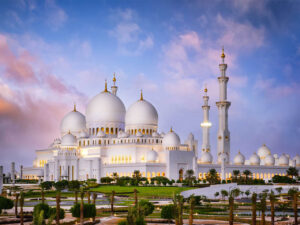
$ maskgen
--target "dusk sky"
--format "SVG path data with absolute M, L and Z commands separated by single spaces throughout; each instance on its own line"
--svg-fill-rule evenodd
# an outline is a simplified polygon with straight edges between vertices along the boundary
M 287 153 L 293 156 L 300 152 L 300 1 L 239 1 L 115 1 L 67 1 L 1 0 L 0 6 L 0 164 L 5 166 L 7 172 L 10 161 L 15 161 L 17 165 L 31 166 L 35 156 L 34 150 L 48 147 L 59 134 L 59 122 L 65 114 L 72 110 L 75 102 L 79 111 L 85 114 L 85 109 L 89 99 L 104 89 L 104 79 L 111 87 L 113 74 L 115 71 L 119 89 L 118 94 L 127 108 L 139 98 L 141 88 L 144 93 L 144 98 L 155 106 L 159 114 L 159 132 L 167 132 L 171 126 L 180 136 L 182 143 L 191 131 L 201 144 L 202 100 L 204 84 L 207 85 L 211 108 L 210 115 L 212 124 L 211 135 L 212 154 L 216 160 L 217 118 L 218 80 L 221 49 L 224 45 L 229 78 L 228 89 L 228 100 L 232 102 L 229 111 L 229 129 L 231 133 L 231 159 L 240 149 L 247 158 L 264 143 L 271 149 L 272 153 Z

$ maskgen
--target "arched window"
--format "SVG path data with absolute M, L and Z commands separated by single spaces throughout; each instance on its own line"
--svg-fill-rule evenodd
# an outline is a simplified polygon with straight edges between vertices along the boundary
M 160 176 L 160 172 L 157 172 L 157 176 Z
M 152 172 L 152 177 L 155 177 L 155 172 Z
M 107 126 L 106 130 L 106 134 L 109 134 L 109 128 Z
M 114 128 L 111 128 L 111 134 L 115 133 L 114 132 Z
M 158 139 L 156 139 L 156 143 L 158 143 Z
M 101 131 L 105 132 L 104 131 L 104 127 L 101 127 Z
M 92 129 L 92 133 L 94 136 L 95 132 L 95 128 Z
M 81 141 L 79 141 L 79 146 L 81 146 Z
M 118 128 L 115 128 L 115 134 L 118 134 Z
M 89 147 L 90 143 L 90 142 L 89 139 L 87 144 Z
M 143 129 L 142 132 L 142 134 L 145 134 L 145 129 Z
M 101 145 L 101 140 L 100 141 L 99 139 L 98 144 Z

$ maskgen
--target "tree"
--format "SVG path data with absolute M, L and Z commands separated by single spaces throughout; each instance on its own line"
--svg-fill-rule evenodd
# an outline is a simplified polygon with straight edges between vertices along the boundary
M 24 205 L 24 195 L 23 191 L 21 191 L 20 196 L 20 224 L 23 225 L 24 223 L 23 207 Z
M 195 181 L 195 179 L 196 179 L 194 175 L 194 171 L 192 169 L 188 169 L 190 170 L 187 170 L 185 174 L 185 178 L 188 183 L 189 186 L 192 186 L 193 181 Z
M 252 225 L 256 225 L 256 207 L 257 195 L 258 194 L 254 193 L 252 195 Z
M 40 185 L 40 187 L 44 189 L 45 190 L 49 190 L 53 187 L 53 183 L 55 182 L 49 181 L 44 181 L 46 182 L 42 182 Z
M 5 209 L 12 209 L 14 206 L 14 202 L 10 199 L 0 196 L 0 210 Z
M 96 216 L 96 208 L 94 204 L 83 204 L 82 211 L 81 213 L 81 203 L 79 204 L 80 203 L 73 205 L 71 209 L 72 216 L 78 218 L 83 221 L 84 218 L 92 218 Z M 82 216 L 82 220 L 81 218 Z
M 279 196 L 280 195 L 283 189 L 282 187 L 278 187 L 274 189 L 278 192 Z
M 18 214 L 18 207 L 19 195 L 20 194 L 16 193 L 15 198 L 15 215 L 17 218 Z
M 173 198 L 173 203 L 175 208 L 174 215 L 175 219 L 175 223 L 178 225 L 183 225 L 183 196 L 181 195 L 174 195 Z
M 251 194 L 250 190 L 246 190 L 245 193 L 245 194 L 247 197 Z
M 275 205 L 276 197 L 273 191 L 271 191 L 271 193 L 269 195 L 270 204 L 271 216 L 271 224 L 274 225 L 275 223 Z
M 244 170 L 243 173 L 244 176 L 245 174 L 246 182 L 247 184 L 248 182 L 248 177 L 252 174 L 250 170 Z
M 169 204 L 171 205 L 166 205 L 162 207 L 161 214 L 161 218 L 166 219 L 167 219 L 170 224 L 170 222 L 173 218 L 174 219 L 175 208 L 173 204 Z
M 80 195 L 81 199 L 80 208 L 80 224 L 83 225 L 84 223 L 84 192 L 82 188 Z M 73 216 L 73 211 L 72 214 Z M 78 206 L 77 207 L 78 209 Z
M 59 225 L 60 223 L 60 191 L 57 191 L 56 200 L 56 225 Z
M 80 182 L 77 180 L 73 180 L 68 182 L 68 187 L 70 191 L 79 191 L 80 189 Z
M 299 173 L 299 171 L 295 168 L 297 167 L 290 167 L 286 170 L 287 176 L 290 176 L 291 178 L 298 177 Z
M 91 201 L 90 196 L 90 192 L 88 190 L 87 193 L 88 204 L 90 204 L 90 199 Z
M 137 186 L 141 178 L 141 174 L 139 170 L 135 170 L 133 174 L 133 178 L 135 186 L 136 184 Z
M 57 191 L 60 191 L 66 189 L 68 186 L 68 181 L 64 180 L 56 182 L 55 181 L 54 186 Z
M 217 192 L 213 195 L 217 198 L 219 196 L 219 192 Z
M 229 197 L 229 224 L 232 225 L 233 225 L 234 217 L 233 213 L 234 203 L 234 198 L 231 194 Z
M 221 190 L 222 199 L 224 200 L 226 196 L 227 197 L 228 196 L 228 192 L 227 191 L 223 189 L 224 190 Z
M 240 174 L 240 171 L 238 170 L 233 170 L 233 173 L 235 181 L 237 180 Z
M 111 213 L 113 216 L 114 212 L 114 203 L 115 191 L 113 190 L 110 197 L 111 209 Z
M 195 199 L 193 194 L 190 198 L 189 203 L 190 207 L 189 218 L 189 225 L 193 225 L 193 215 L 195 204 Z
M 291 188 L 288 190 L 288 194 L 291 198 L 292 196 L 293 204 L 293 208 L 294 214 L 295 224 L 297 224 L 298 212 L 297 204 L 298 196 L 298 188 Z
M 114 172 L 112 176 L 113 181 L 116 182 L 117 182 L 118 178 L 119 177 L 117 172 Z
M 211 184 L 215 184 L 219 182 L 220 180 L 219 176 L 216 170 L 214 169 L 210 169 L 208 173 L 207 174 L 206 178 L 209 183 Z
M 261 224 L 263 225 L 267 224 L 265 222 L 265 212 L 267 207 L 266 202 L 266 194 L 260 194 L 260 206 L 262 214 L 261 215 Z
M 136 208 L 138 204 L 138 198 L 137 193 L 138 193 L 137 189 L 134 189 L 134 194 L 135 204 Z

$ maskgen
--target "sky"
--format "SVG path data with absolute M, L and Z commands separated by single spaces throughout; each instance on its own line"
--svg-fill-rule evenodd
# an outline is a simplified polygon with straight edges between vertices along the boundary
M 201 146 L 202 99 L 204 86 L 207 85 L 210 105 L 212 155 L 216 158 L 217 124 L 218 79 L 221 48 L 224 46 L 226 56 L 225 61 L 228 65 L 227 73 L 229 77 L 228 90 L 228 100 L 232 102 L 229 111 L 229 129 L 231 133 L 231 159 L 240 150 L 247 158 L 263 144 L 267 145 L 274 154 L 288 153 L 293 156 L 300 152 L 300 1 L 252 1 L 248 0 L 208 1 L 171 1 L 167 0 L 161 1 L 106 1 L 48 0 L 44 1 L 26 0 L 1 0 L 0 6 L 0 164 L 8 168 L 11 161 L 15 161 L 17 165 L 31 166 L 35 156 L 34 150 L 46 148 L 60 135 L 59 128 L 60 122 L 64 115 L 73 109 L 75 102 L 79 111 L 84 113 L 89 100 L 104 89 L 104 80 L 108 79 L 108 86 L 112 84 L 113 73 L 116 73 L 119 96 L 127 108 L 139 98 L 140 90 L 143 89 L 144 97 L 155 106 L 159 114 L 159 132 L 166 132 L 172 127 L 180 136 L 183 143 L 189 133 L 193 133 Z

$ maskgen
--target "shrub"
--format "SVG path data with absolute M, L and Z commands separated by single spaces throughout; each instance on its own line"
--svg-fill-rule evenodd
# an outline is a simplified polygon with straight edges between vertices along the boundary
M 112 178 L 108 177 L 103 177 L 100 179 L 101 183 L 110 183 L 114 180 Z
M 118 225 L 127 225 L 127 223 L 128 225 L 127 220 L 120 220 L 122 221 L 118 222 Z
M 162 207 L 161 214 L 161 218 L 170 220 L 173 219 L 174 219 L 174 217 L 175 209 L 173 204 L 169 204 L 171 205 L 166 205 Z
M 69 190 L 74 191 L 75 190 L 79 190 L 80 188 L 80 182 L 77 180 L 73 180 L 68 182 L 68 186 Z
M 153 203 L 152 203 L 147 200 L 140 200 L 139 202 L 139 206 L 141 207 L 143 211 L 145 216 L 147 216 L 153 213 L 154 209 L 154 207 Z
M 34 210 L 33 212 L 34 216 L 39 216 L 42 210 L 44 212 L 43 217 L 43 219 L 47 219 L 49 218 L 49 214 L 50 208 L 48 204 L 42 203 L 40 203 L 34 206 Z
M 295 183 L 295 180 L 287 176 L 284 176 L 276 175 L 272 178 L 272 182 L 275 183 Z
M 55 215 L 55 219 L 56 217 L 56 207 L 52 208 L 50 208 L 48 214 L 48 218 L 49 218 L 54 215 Z M 64 219 L 65 217 L 65 213 L 64 209 L 60 208 L 60 214 L 59 212 L 60 218 L 60 219 Z
M 93 204 L 84 204 L 84 211 L 83 209 L 84 218 L 91 218 L 96 216 L 96 206 Z M 75 217 L 79 218 L 80 216 L 80 203 L 78 203 L 74 205 L 71 209 L 72 216 Z
M 2 212 L 2 209 L 9 209 L 13 208 L 14 204 L 12 200 L 4 197 L 0 196 L 0 209 Z

